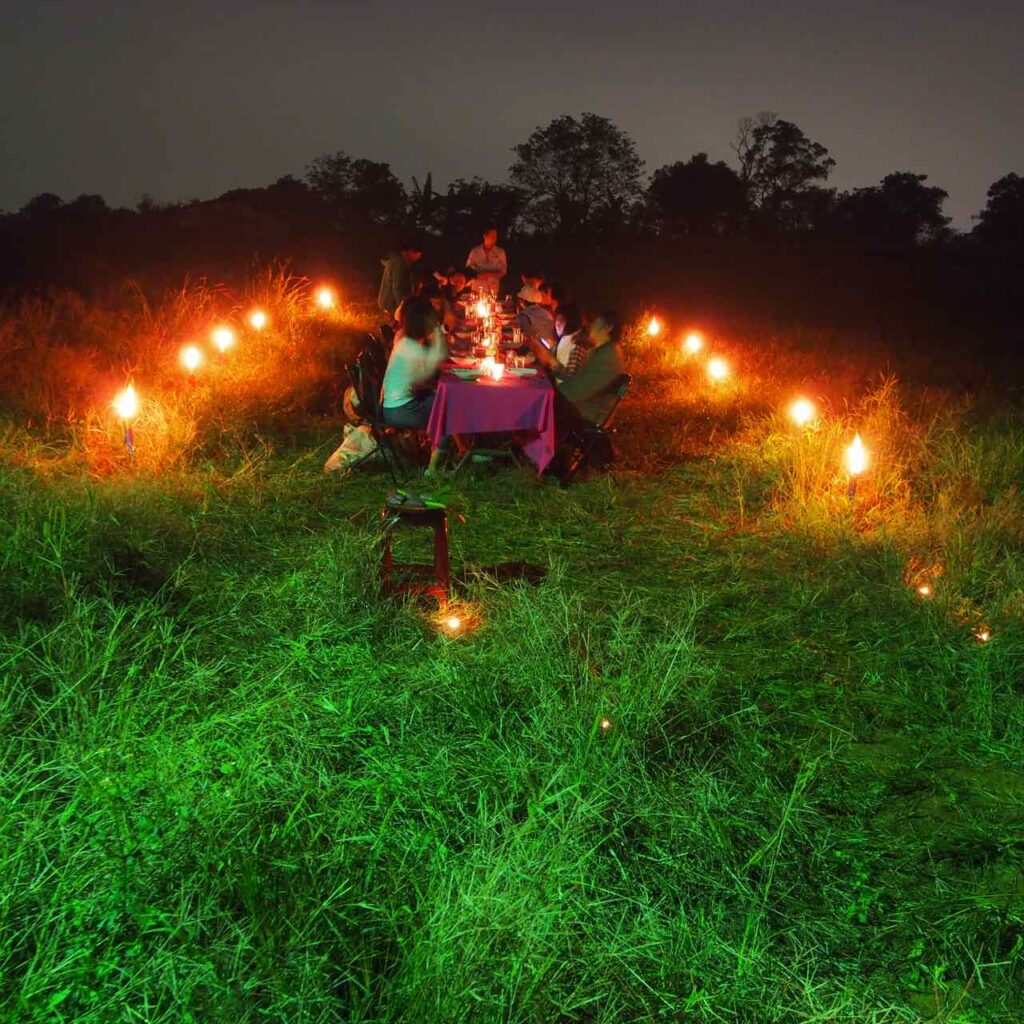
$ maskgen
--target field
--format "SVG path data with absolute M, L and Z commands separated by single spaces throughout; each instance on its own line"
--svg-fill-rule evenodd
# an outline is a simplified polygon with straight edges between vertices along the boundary
M 0 320 L 3 406 L 0 610 L 0 1020 L 88 1022 L 651 1022 L 1009 1022 L 1024 1019 L 1024 495 L 1024 413 L 1007 391 L 937 387 L 927 369 L 888 358 L 883 339 L 748 325 L 707 331 L 734 372 L 717 385 L 679 347 L 682 319 L 650 339 L 639 320 L 628 338 L 634 386 L 620 413 L 617 466 L 564 489 L 525 470 L 476 466 L 444 484 L 465 631 L 449 636 L 432 613 L 379 596 L 375 553 L 388 477 L 374 464 L 340 478 L 320 471 L 339 439 L 342 366 L 372 319 L 356 304 L 318 314 L 304 282 L 272 273 L 238 296 L 196 283 L 156 302 L 136 296 L 102 308 L 59 296 L 26 305 Z M 268 310 L 271 323 L 186 381 L 176 349 L 223 317 L 240 327 L 253 303 Z M 109 401 L 131 373 L 142 400 L 131 463 Z M 871 456 L 851 501 L 842 453 L 858 432 Z M 800 429 L 785 414 L 795 393 L 816 398 L 819 418 Z

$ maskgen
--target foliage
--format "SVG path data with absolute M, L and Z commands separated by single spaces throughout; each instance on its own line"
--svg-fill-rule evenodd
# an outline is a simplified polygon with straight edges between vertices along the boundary
M 402 224 L 406 214 L 407 196 L 404 186 L 392 173 L 388 164 L 361 158 L 352 158 L 339 151 L 316 158 L 306 169 L 306 180 L 312 189 L 325 199 L 333 210 L 338 226 L 343 229 L 357 226 L 361 222 L 389 225 Z
M 527 199 L 526 216 L 535 229 L 556 234 L 585 233 L 601 218 L 620 219 L 640 197 L 642 161 L 631 138 L 608 119 L 591 113 L 583 113 L 580 118 L 564 115 L 535 130 L 527 141 L 514 147 L 517 158 L 509 171 L 512 182 L 523 190 Z
M 987 191 L 986 205 L 980 213 L 974 234 L 979 240 L 996 248 L 1004 250 L 1014 249 L 1020 254 L 1024 237 L 1024 177 L 1011 172 L 993 183 Z
M 709 236 L 738 234 L 742 230 L 747 210 L 746 190 L 738 174 L 721 160 L 711 164 L 706 154 L 698 153 L 688 161 L 669 164 L 655 171 L 647 190 L 648 215 L 657 231 L 671 235 Z
M 942 213 L 942 204 L 949 194 L 940 188 L 924 185 L 928 175 L 897 172 L 885 176 L 878 186 L 855 189 L 840 196 L 836 205 L 835 215 L 841 231 L 850 232 L 859 239 L 876 245 L 911 248 L 918 244 L 939 241 L 945 236 L 950 219 Z
M 740 164 L 740 176 L 747 190 L 748 200 L 756 210 L 761 226 L 780 231 L 806 231 L 821 223 L 831 201 L 831 192 L 817 184 L 827 179 L 835 163 L 824 146 L 809 139 L 799 127 L 768 112 L 763 112 L 754 118 L 742 118 L 733 148 Z

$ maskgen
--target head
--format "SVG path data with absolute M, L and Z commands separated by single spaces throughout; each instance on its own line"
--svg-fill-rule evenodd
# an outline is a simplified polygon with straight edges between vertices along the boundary
M 443 307 L 444 299 L 440 284 L 435 280 L 426 281 L 420 291 L 420 295 L 428 300 L 436 312 L 440 313 Z
M 429 298 L 418 295 L 406 299 L 402 304 L 398 312 L 399 322 L 402 334 L 411 339 L 422 341 L 429 337 L 438 323 L 437 313 Z
M 409 264 L 417 262 L 423 256 L 423 248 L 421 243 L 414 239 L 407 239 L 400 244 L 400 252 Z
M 590 343 L 595 347 L 608 343 L 620 342 L 622 333 L 622 323 L 621 318 L 615 310 L 605 310 L 592 319 L 589 329 Z
M 530 287 L 539 291 L 543 283 L 543 275 L 538 273 L 534 269 L 521 273 L 521 280 L 524 287 Z
M 573 334 L 580 330 L 583 325 L 581 312 L 575 304 L 566 304 L 559 307 L 554 318 L 556 334 L 560 337 Z
M 486 248 L 492 248 L 497 245 L 498 237 L 498 230 L 496 226 L 489 226 L 484 230 L 482 238 L 483 244 Z
M 468 283 L 468 278 L 465 272 L 460 269 L 456 269 L 450 276 L 449 281 L 453 288 L 458 292 L 464 290 Z

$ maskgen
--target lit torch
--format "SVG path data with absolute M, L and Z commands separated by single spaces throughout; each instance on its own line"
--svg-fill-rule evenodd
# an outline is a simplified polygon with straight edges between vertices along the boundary
M 333 290 L 328 287 L 323 287 L 318 290 L 316 297 L 316 301 L 320 308 L 326 311 L 333 309 L 336 304 L 336 298 Z
M 224 326 L 219 326 L 212 331 L 211 336 L 211 340 L 221 355 L 223 355 L 236 343 L 236 337 L 235 333 L 231 328 Z
M 845 456 L 849 480 L 848 496 L 851 501 L 855 498 L 858 477 L 866 470 L 868 463 L 868 454 L 858 433 L 852 443 L 848 446 Z
M 134 460 L 134 438 L 131 423 L 138 413 L 139 403 L 137 394 L 133 386 L 129 384 L 125 389 L 118 393 L 112 404 L 115 411 L 122 423 L 124 434 L 124 443 L 131 459 Z
M 647 327 L 647 333 L 649 337 L 657 337 L 662 332 L 662 326 L 661 322 L 656 316 L 652 316 Z
M 195 345 L 188 345 L 181 350 L 180 357 L 182 364 L 189 374 L 188 380 L 190 385 L 195 385 L 195 373 L 203 361 L 203 355 L 201 349 Z
M 688 355 L 696 355 L 704 348 L 704 340 L 702 335 L 698 332 L 690 332 L 686 337 L 683 344 L 684 350 Z

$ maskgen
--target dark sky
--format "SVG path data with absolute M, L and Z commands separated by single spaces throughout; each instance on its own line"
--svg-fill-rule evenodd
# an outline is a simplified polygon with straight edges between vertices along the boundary
M 433 170 L 435 188 L 456 176 L 505 179 L 513 145 L 558 114 L 591 111 L 609 117 L 633 136 L 649 170 L 700 151 L 728 161 L 737 118 L 766 108 L 799 125 L 809 137 L 827 146 L 837 163 L 831 183 L 843 187 L 874 184 L 890 170 L 914 170 L 951 193 L 946 209 L 960 228 L 982 207 L 987 186 L 1011 169 L 1024 174 L 1024 1 L 807 3 L 802 0 L 567 0 L 453 3 L 448 0 L 331 0 L 107 3 L 4 0 L 0 13 L 0 209 L 14 210 L 36 193 L 100 193 L 111 203 L 133 205 L 144 192 L 162 201 L 211 197 L 230 188 L 264 185 L 287 173 L 301 175 L 311 158 L 337 150 L 388 162 L 403 180 Z

